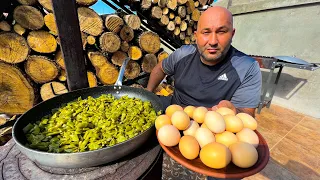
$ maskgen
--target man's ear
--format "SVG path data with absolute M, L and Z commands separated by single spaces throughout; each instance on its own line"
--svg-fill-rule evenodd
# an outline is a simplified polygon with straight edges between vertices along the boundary
M 236 30 L 237 29 L 233 28 L 232 37 L 234 36 Z

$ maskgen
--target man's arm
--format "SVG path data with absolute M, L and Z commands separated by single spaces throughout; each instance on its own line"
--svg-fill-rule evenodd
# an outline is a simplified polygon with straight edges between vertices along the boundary
M 218 105 L 212 107 L 212 110 L 216 110 L 221 107 L 226 107 L 232 110 L 237 114 L 238 113 L 242 113 L 240 112 L 246 113 L 252 116 L 253 117 L 255 117 L 255 108 L 236 108 L 231 102 L 226 100 L 221 100 L 223 101 L 220 101 Z
M 149 79 L 147 87 L 147 90 L 152 92 L 157 88 L 160 83 L 164 78 L 166 75 L 163 70 L 162 67 L 162 62 L 159 62 L 154 68 L 151 73 Z

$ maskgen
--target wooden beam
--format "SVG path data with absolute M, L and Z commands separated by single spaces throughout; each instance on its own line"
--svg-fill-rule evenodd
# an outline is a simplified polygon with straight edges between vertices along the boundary
M 65 63 L 69 90 L 74 90 L 89 87 L 87 77 L 87 73 L 85 65 L 84 53 L 83 53 L 81 36 L 79 22 L 76 5 L 76 0 L 53 0 L 53 8 L 56 21 L 60 40 L 60 44 L 62 51 Z

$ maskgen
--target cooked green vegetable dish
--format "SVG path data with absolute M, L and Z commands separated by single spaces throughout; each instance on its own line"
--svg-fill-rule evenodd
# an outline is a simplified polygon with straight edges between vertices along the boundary
M 33 149 L 37 149 L 43 151 L 58 153 L 67 152 L 81 152 L 93 150 L 117 144 L 136 136 L 142 132 L 153 126 L 157 115 L 150 102 L 141 100 L 136 98 L 131 98 L 124 96 L 119 99 L 114 99 L 116 98 L 109 94 L 107 95 L 102 95 L 97 98 L 89 97 L 85 99 L 78 98 L 77 101 L 69 103 L 55 111 L 51 115 L 43 117 L 41 120 L 34 123 L 29 123 L 23 130 L 26 135 L 28 141 L 27 146 Z

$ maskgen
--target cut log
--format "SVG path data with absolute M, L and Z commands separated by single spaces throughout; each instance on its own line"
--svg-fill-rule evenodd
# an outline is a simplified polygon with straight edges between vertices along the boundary
M 205 6 L 207 4 L 208 0 L 198 0 L 199 3 L 203 6 Z
M 162 10 L 159 6 L 155 6 L 153 7 L 152 8 L 151 13 L 151 17 L 156 19 L 160 19 L 162 16 Z
M 194 34 L 192 33 L 190 36 L 190 38 L 191 42 L 195 42 L 196 40 L 196 38 Z
M 186 7 L 184 6 L 179 6 L 178 9 L 178 14 L 181 18 L 185 18 L 186 16 Z
M 141 25 L 141 21 L 139 17 L 137 15 L 131 14 L 129 15 L 127 15 L 123 16 L 123 18 L 126 24 L 127 25 L 133 29 L 133 30 L 137 30 L 139 29 Z
M 38 1 L 47 11 L 52 12 L 53 12 L 53 9 L 52 0 L 38 0 Z
M 37 0 L 17 0 L 20 4 L 25 5 L 33 5 L 37 3 Z
M 153 54 L 146 54 L 143 58 L 141 66 L 143 72 L 150 73 L 157 64 L 157 57 Z
M 162 15 L 162 16 L 159 23 L 161 26 L 165 26 L 168 25 L 169 21 L 169 19 L 167 15 Z
M 158 52 L 160 48 L 160 44 L 161 44 L 159 35 L 150 31 L 146 31 L 141 34 L 139 38 L 139 45 L 141 48 L 143 50 L 150 54 L 154 54 Z
M 180 29 L 182 31 L 186 31 L 188 26 L 188 24 L 183 20 L 182 22 L 181 20 Z
M 60 72 L 59 78 L 58 76 L 59 81 L 65 82 L 67 79 L 66 71 L 62 69 Z
M 109 31 L 116 33 L 118 33 L 121 29 L 124 24 L 124 22 L 122 18 L 121 18 L 117 15 L 107 15 L 105 19 L 105 25 Z
M 141 3 L 141 8 L 145 10 L 150 9 L 150 8 L 152 4 L 152 0 L 142 0 Z
M 196 8 L 200 5 L 199 1 L 195 1 L 194 4 L 194 5 Z
M 159 53 L 157 57 L 158 61 L 158 63 L 161 62 L 169 56 L 169 54 L 167 52 L 163 51 Z
M 194 1 L 195 0 L 188 0 L 188 2 L 186 4 L 189 9 L 191 12 L 187 13 L 190 14 L 195 10 Z
M 45 15 L 44 20 L 45 24 L 48 28 L 50 31 L 50 33 L 56 36 L 58 35 L 58 30 L 56 24 L 55 18 L 53 13 L 47 13 L 49 14 Z
M 128 79 L 133 79 L 139 76 L 141 70 L 140 66 L 137 62 L 130 60 L 127 65 L 125 71 L 124 76 Z
M 190 37 L 188 35 L 186 38 L 185 36 L 184 44 L 190 44 L 191 42 Z
M 128 51 L 128 56 L 133 60 L 139 60 L 142 56 L 142 52 L 140 48 L 136 46 L 130 46 L 129 50 Z
M 160 0 L 152 0 L 153 5 L 154 4 L 158 4 L 158 1 Z
M 162 8 L 166 7 L 167 1 L 169 0 L 158 0 L 158 6 Z
M 88 35 L 86 39 L 88 44 L 93 45 L 96 43 L 96 40 L 94 36 L 89 35 L 89 37 Z
M 55 60 L 57 64 L 58 64 L 61 69 L 65 70 L 66 69 L 65 66 L 64 59 L 62 53 L 62 51 L 60 50 L 58 50 L 55 56 Z
M 132 28 L 128 26 L 125 26 L 121 29 L 120 34 L 120 38 L 125 41 L 130 42 L 134 37 L 134 32 Z
M 172 20 L 175 18 L 175 14 L 172 12 L 170 12 L 169 15 L 169 19 Z
M 21 25 L 20 26 L 17 22 L 13 27 L 14 30 L 17 34 L 22 35 L 26 32 L 25 27 L 24 29 Z
M 90 6 L 96 3 L 98 0 L 76 0 L 76 3 L 80 5 L 86 6 Z
M 26 59 L 30 51 L 30 49 L 24 37 L 21 36 L 15 33 L 5 32 L 7 33 L 1 33 L 0 36 L 0 60 L 13 64 L 22 62 L 23 61 Z
M 96 36 L 100 35 L 103 31 L 103 23 L 102 19 L 96 12 L 89 8 L 83 7 L 79 7 L 78 10 L 78 16 L 80 25 L 80 29 L 81 31 L 91 35 Z
M 24 5 L 20 5 L 15 8 L 13 14 L 14 20 L 18 23 L 23 27 L 32 30 L 37 30 L 43 27 L 44 23 L 44 19 L 43 16 L 39 10 L 31 6 Z
M 189 37 L 193 32 L 193 28 L 192 27 L 188 27 L 186 33 Z
M 103 51 L 111 53 L 113 53 L 119 50 L 120 49 L 121 41 L 119 37 L 119 36 L 114 33 L 110 32 L 106 32 L 101 35 L 99 40 L 100 42 L 100 47 Z
M 169 21 L 168 25 L 167 26 L 167 30 L 170 31 L 174 31 L 175 27 L 175 23 L 173 21 Z
M 174 31 L 174 35 L 177 36 L 180 34 L 180 28 L 179 27 L 175 27 Z
M 194 21 L 198 21 L 200 17 L 201 14 L 199 10 L 197 9 L 195 9 L 192 13 L 192 20 Z
M 180 40 L 184 40 L 186 36 L 185 32 L 180 32 L 180 36 L 179 34 Z
M 180 25 L 181 23 L 181 17 L 180 16 L 176 16 L 174 21 L 175 21 L 176 26 L 177 25 Z
M 11 26 L 5 21 L 1 21 L 0 24 L 0 30 L 5 31 L 11 31 Z
M 182 5 L 186 3 L 187 3 L 188 0 L 177 0 L 178 5 Z
M 129 46 L 128 42 L 124 41 L 121 42 L 121 48 L 120 46 L 121 51 L 126 52 L 128 52 L 130 46 Z
M 56 64 L 45 56 L 39 56 L 31 55 L 33 56 L 29 56 L 25 64 L 25 71 L 31 78 L 31 79 L 37 83 L 45 83 L 51 81 L 56 78 L 59 74 L 59 70 Z
M 54 38 L 55 37 L 46 31 L 40 30 L 38 31 L 31 31 L 28 36 L 27 39 L 27 41 L 29 45 L 34 51 L 42 53 L 51 53 L 56 51 L 57 45 L 56 39 Z
M 0 62 L 0 85 L 1 83 L 0 90 L 0 112 L 11 115 L 16 114 L 21 114 L 30 109 L 34 104 L 35 98 L 34 91 L 32 87 L 28 81 L 23 75 L 19 69 L 5 63 Z
M 99 79 L 103 84 L 108 85 L 114 84 L 116 81 L 119 73 L 116 67 L 110 63 L 108 61 L 106 57 L 101 54 L 103 53 L 97 52 L 90 52 L 89 51 L 88 56 L 92 64 L 95 68 L 96 70 L 96 74 Z
M 177 7 L 177 0 L 167 0 L 167 7 L 172 10 L 175 11 Z
M 90 71 L 88 71 L 87 74 L 88 79 L 89 87 L 96 87 L 98 82 L 97 83 L 97 79 L 94 73 Z
M 126 53 L 122 51 L 118 51 L 114 53 L 113 54 L 111 58 L 112 63 L 118 66 L 121 66 L 123 63 L 124 60 L 126 60 L 124 59 L 128 57 Z
M 165 15 L 167 15 L 169 12 L 169 8 L 165 7 L 162 9 L 162 14 Z
M 40 89 L 40 94 L 43 101 L 45 101 L 54 97 L 58 95 L 67 93 L 68 91 L 68 90 L 65 85 L 59 82 L 52 81 L 54 82 L 49 82 L 42 85 Z

